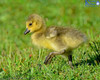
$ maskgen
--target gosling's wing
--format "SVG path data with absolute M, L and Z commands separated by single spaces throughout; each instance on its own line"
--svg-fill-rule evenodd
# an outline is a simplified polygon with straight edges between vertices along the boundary
M 45 37 L 47 38 L 51 38 L 56 37 L 58 33 L 56 27 L 50 27 L 46 30 Z

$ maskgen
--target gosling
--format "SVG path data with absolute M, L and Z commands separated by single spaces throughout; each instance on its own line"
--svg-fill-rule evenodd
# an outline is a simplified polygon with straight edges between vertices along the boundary
M 66 27 L 62 27 L 52 26 L 47 28 L 44 20 L 40 16 L 36 14 L 33 14 L 29 16 L 26 22 L 26 31 L 24 32 L 25 36 L 27 33 L 32 33 L 31 37 L 32 41 L 33 44 L 39 47 L 41 47 L 53 50 L 55 52 L 52 52 L 46 56 L 44 63 L 45 64 L 49 64 L 54 56 L 57 55 L 62 55 L 66 57 L 68 57 L 69 63 L 69 64 L 71 67 L 72 68 L 73 68 L 72 61 L 72 51 L 76 48 L 78 47 L 85 42 L 86 42 L 87 39 L 85 35 L 79 31 L 75 29 Z

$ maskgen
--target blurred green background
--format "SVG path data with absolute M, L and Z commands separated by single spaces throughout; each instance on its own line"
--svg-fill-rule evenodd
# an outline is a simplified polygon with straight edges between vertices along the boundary
M 78 1 L 72 0 L 24 0 L 0 0 L 0 78 L 3 79 L 17 78 L 22 79 L 20 78 L 35 79 L 40 79 L 40 80 L 44 79 L 53 80 L 57 79 L 58 80 L 62 79 L 69 80 L 83 80 L 87 79 L 92 80 L 99 80 L 100 78 L 100 64 L 97 64 L 98 60 L 96 56 L 94 58 L 95 52 L 96 50 L 97 52 L 95 53 L 100 53 L 100 52 L 97 51 L 100 50 L 100 6 L 90 7 L 85 6 L 85 0 L 76 0 Z M 70 26 L 76 28 L 80 30 L 86 34 L 89 40 L 89 41 L 85 47 L 84 46 L 75 51 L 75 53 L 80 53 L 78 54 L 74 54 L 74 59 L 73 63 L 75 64 L 82 61 L 83 59 L 86 63 L 81 65 L 75 66 L 75 69 L 73 71 L 67 64 L 66 66 L 66 61 L 59 56 L 55 58 L 54 59 L 54 63 L 50 64 L 51 65 L 45 66 L 43 63 L 45 57 L 50 51 L 46 49 L 38 49 L 32 45 L 30 37 L 31 33 L 26 36 L 25 37 L 24 33 L 26 26 L 26 21 L 29 15 L 34 14 L 32 13 L 37 13 L 45 19 L 47 27 L 48 26 L 53 25 Z M 43 66 L 41 70 L 39 70 L 39 66 L 36 64 L 42 64 L 42 66 Z M 88 59 L 90 60 L 91 66 L 87 64 L 88 63 L 89 63 Z M 32 56 L 31 60 L 29 57 L 30 53 Z M 83 53 L 87 53 L 84 56 Z M 93 66 L 95 63 L 95 67 Z M 90 56 L 93 55 L 93 57 Z

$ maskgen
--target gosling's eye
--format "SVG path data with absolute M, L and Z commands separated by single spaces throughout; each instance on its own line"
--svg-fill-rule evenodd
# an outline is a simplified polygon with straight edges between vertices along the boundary
M 33 24 L 31 23 L 28 25 L 31 26 Z

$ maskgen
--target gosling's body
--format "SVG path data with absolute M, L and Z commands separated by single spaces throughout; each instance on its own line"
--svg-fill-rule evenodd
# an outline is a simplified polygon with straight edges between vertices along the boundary
M 46 64 L 50 63 L 52 59 L 55 55 L 61 55 L 68 56 L 70 66 L 72 67 L 72 50 L 76 48 L 80 45 L 86 41 L 86 36 L 82 33 L 75 29 L 66 27 L 60 27 L 52 26 L 48 28 L 46 27 L 45 22 L 39 15 L 35 14 L 34 14 L 30 16 L 29 16 L 28 20 L 26 22 L 26 28 L 27 28 L 24 34 L 26 34 L 30 32 L 32 33 L 32 36 L 31 36 L 33 44 L 37 45 L 36 46 L 42 47 L 53 50 L 56 52 L 51 52 L 46 58 L 44 62 Z
M 78 47 L 80 45 L 86 41 L 86 39 L 85 35 L 84 35 L 80 32 L 77 30 L 71 28 L 67 28 L 57 27 L 53 26 L 53 27 L 46 28 L 45 31 L 41 31 L 41 30 L 34 33 L 33 33 L 31 37 L 32 39 L 33 44 L 37 45 L 37 46 L 46 48 L 51 49 L 55 51 L 60 51 L 64 49 L 69 50 L 73 50 L 73 49 Z M 51 31 L 50 33 L 50 29 L 54 29 Z

